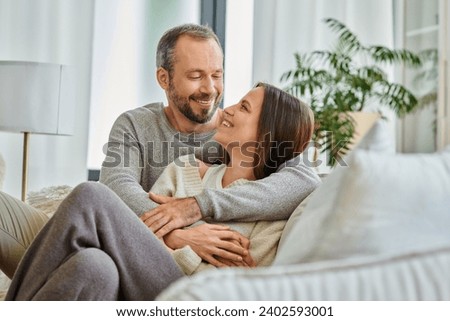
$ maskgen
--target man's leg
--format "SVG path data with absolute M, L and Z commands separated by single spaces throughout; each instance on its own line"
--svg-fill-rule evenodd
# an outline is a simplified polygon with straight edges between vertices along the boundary
M 44 288 L 48 291 L 45 286 L 53 274 L 69 259 L 80 251 L 89 248 L 95 248 L 100 250 L 110 257 L 117 269 L 120 282 L 120 298 L 127 300 L 152 300 L 169 285 L 183 275 L 175 262 L 165 247 L 116 194 L 100 183 L 83 183 L 76 187 L 64 200 L 53 217 L 43 228 L 25 254 L 13 278 L 6 300 L 32 300 L 37 294 L 40 299 L 44 299 L 42 295 L 38 295 L 39 291 Z
M 107 300 L 109 301 L 118 300 L 120 279 L 118 272 L 114 262 L 105 252 L 95 248 L 89 248 L 77 252 L 66 261 L 56 270 L 51 275 L 45 284 L 36 294 L 32 300 L 49 300 L 53 301 L 64 300 L 69 300 L 73 301 L 78 300 L 82 301 L 95 300 Z

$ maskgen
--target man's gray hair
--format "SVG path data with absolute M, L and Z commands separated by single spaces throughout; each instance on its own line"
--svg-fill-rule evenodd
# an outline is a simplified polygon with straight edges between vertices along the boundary
M 174 49 L 178 40 L 180 36 L 185 35 L 198 39 L 208 40 L 213 39 L 218 44 L 223 54 L 223 51 L 219 40 L 217 36 L 214 32 L 210 27 L 201 25 L 193 24 L 183 24 L 170 29 L 164 33 L 159 42 L 157 47 L 156 60 L 156 64 L 157 68 L 161 67 L 167 70 L 171 74 L 173 70 L 174 60 Z

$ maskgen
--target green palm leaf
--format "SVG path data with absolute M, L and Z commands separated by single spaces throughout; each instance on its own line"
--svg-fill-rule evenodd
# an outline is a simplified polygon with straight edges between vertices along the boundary
M 392 49 L 378 45 L 364 46 L 355 34 L 342 23 L 335 19 L 329 18 L 324 20 L 325 24 L 337 35 L 337 40 L 330 50 L 318 50 L 307 53 L 294 53 L 295 67 L 282 74 L 281 81 L 288 83 L 285 89 L 302 99 L 307 97 L 315 115 L 316 123 L 316 130 L 313 137 L 322 145 L 321 150 L 330 154 L 330 165 L 334 165 L 348 150 L 353 137 L 354 127 L 353 121 L 348 115 L 348 111 L 362 111 L 368 102 L 389 106 L 399 117 L 413 111 L 418 107 L 417 98 L 406 88 L 400 84 L 390 82 L 386 73 L 381 67 L 388 64 L 402 64 L 409 67 L 417 67 L 422 65 L 423 57 L 404 49 Z

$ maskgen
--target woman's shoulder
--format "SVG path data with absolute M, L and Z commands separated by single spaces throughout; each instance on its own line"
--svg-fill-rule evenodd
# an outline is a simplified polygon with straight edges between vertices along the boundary
M 181 156 L 174 160 L 173 165 L 177 165 L 182 167 L 185 168 L 195 168 L 199 171 L 200 178 L 203 178 L 205 174 L 210 167 L 210 165 L 204 162 L 197 158 L 196 158 L 194 154 L 188 154 Z
M 207 163 L 203 161 L 198 158 L 193 154 L 188 154 L 179 157 L 173 161 L 172 166 L 180 167 L 180 166 L 186 169 L 192 170 L 194 168 L 199 172 L 200 179 L 204 179 L 207 172 L 211 170 L 210 174 L 217 173 L 217 171 L 221 171 L 223 166 L 226 166 L 222 164 L 213 164 Z

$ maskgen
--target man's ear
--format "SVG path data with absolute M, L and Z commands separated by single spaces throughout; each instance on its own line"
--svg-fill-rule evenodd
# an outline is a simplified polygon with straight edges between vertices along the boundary
M 167 90 L 169 86 L 169 74 L 167 70 L 162 67 L 159 67 L 156 72 L 157 80 L 159 84 L 163 90 Z

